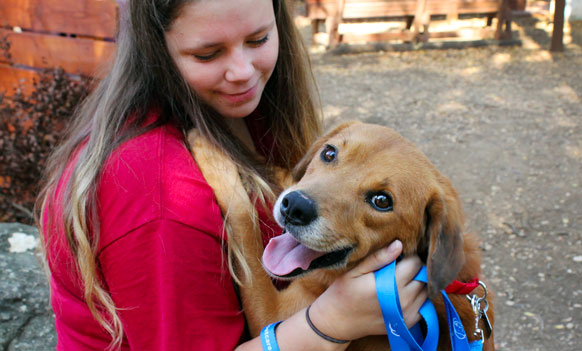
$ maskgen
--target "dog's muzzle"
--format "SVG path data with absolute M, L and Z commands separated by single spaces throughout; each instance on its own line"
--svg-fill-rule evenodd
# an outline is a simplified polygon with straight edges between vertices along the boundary
M 318 230 L 322 229 L 318 226 L 319 220 L 317 205 L 315 201 L 303 192 L 296 190 L 281 195 L 274 207 L 274 216 L 279 225 L 285 229 L 282 234 L 270 240 L 263 254 L 263 264 L 268 273 L 278 278 L 294 278 L 314 269 L 338 267 L 345 264 L 349 255 L 353 250 L 353 246 L 328 248 L 334 251 L 320 251 L 306 245 L 309 240 L 317 240 Z

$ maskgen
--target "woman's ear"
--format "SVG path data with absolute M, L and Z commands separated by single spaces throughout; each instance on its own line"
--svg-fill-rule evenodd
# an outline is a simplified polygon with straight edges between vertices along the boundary
M 427 262 L 428 287 L 430 296 L 437 296 L 447 285 L 451 283 L 461 269 L 465 262 L 464 246 L 463 241 L 463 217 L 461 207 L 455 191 L 451 186 L 447 186 L 444 192 L 436 191 L 429 200 L 425 212 L 427 217 L 426 232 L 426 236 L 429 241 L 429 246 Z
M 293 180 L 296 182 L 300 180 L 306 172 L 307 168 L 317 153 L 329 139 L 348 127 L 354 124 L 361 123 L 358 121 L 349 121 L 341 123 L 337 126 L 320 138 L 311 146 L 307 152 L 295 166 L 292 172 Z

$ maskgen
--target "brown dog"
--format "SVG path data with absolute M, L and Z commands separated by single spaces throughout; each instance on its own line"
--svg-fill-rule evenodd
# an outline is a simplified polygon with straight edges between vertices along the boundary
M 201 138 L 189 137 L 197 161 L 206 179 L 212 187 L 237 241 L 242 245 L 251 273 L 241 288 L 243 307 L 252 336 L 257 336 L 263 326 L 288 317 L 311 304 L 337 277 L 360 262 L 363 258 L 397 239 L 402 242 L 404 255 L 418 254 L 427 264 L 429 294 L 437 310 L 440 325 L 439 350 L 450 348 L 446 315 L 440 292 L 454 279 L 465 282 L 477 277 L 481 279 L 480 253 L 475 236 L 464 234 L 464 220 L 458 195 L 450 183 L 413 144 L 389 128 L 355 122 L 347 122 L 337 127 L 315 143 L 293 171 L 294 184 L 281 194 L 274 207 L 275 220 L 287 231 L 268 245 L 264 252 L 263 263 L 272 276 L 294 280 L 286 290 L 277 291 L 261 265 L 262 244 L 257 230 L 251 215 L 252 206 L 238 176 L 235 166 L 227 160 L 217 160 L 216 153 Z M 474 340 L 475 315 L 465 295 L 449 295 L 461 319 L 469 339 Z M 366 337 L 351 343 L 349 350 L 387 349 L 387 337 Z M 484 350 L 494 350 L 493 335 L 486 335 Z M 487 315 L 493 324 L 491 298 Z M 480 320 L 480 328 L 485 330 L 484 321 Z M 475 293 L 482 295 L 482 289 L 477 289 Z

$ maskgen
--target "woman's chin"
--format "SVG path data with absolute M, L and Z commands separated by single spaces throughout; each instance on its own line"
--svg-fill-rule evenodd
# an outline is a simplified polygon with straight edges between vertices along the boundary
M 240 105 L 230 106 L 223 106 L 217 110 L 221 115 L 227 118 L 243 118 L 248 116 L 256 109 L 258 105 L 258 100 L 257 102 L 253 101 L 249 101 Z

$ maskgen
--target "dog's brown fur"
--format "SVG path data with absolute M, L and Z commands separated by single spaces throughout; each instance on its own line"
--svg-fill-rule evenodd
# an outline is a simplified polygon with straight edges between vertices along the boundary
M 206 179 L 215 192 L 218 201 L 237 240 L 242 246 L 252 273 L 245 281 L 241 291 L 244 312 L 252 335 L 257 336 L 264 325 L 286 318 L 312 303 L 337 277 L 360 262 L 363 258 L 397 239 L 402 241 L 404 254 L 417 254 L 427 260 L 429 293 L 439 315 L 440 327 L 439 349 L 451 349 L 443 302 L 438 292 L 453 280 L 466 281 L 481 276 L 479 247 L 475 236 L 464 233 L 464 219 L 458 195 L 450 183 L 414 145 L 389 128 L 353 122 L 347 122 L 337 127 L 315 143 L 293 171 L 295 183 L 289 190 L 300 190 L 317 202 L 318 214 L 325 222 L 325 232 L 317 234 L 315 239 L 303 238 L 308 247 L 320 251 L 334 251 L 340 246 L 355 247 L 344 266 L 338 268 L 313 270 L 294 280 L 286 290 L 277 291 L 260 261 L 263 249 L 257 227 L 251 216 L 253 207 L 242 185 L 234 164 L 216 148 L 209 144 L 194 131 L 188 136 L 193 153 Z M 469 339 L 473 339 L 475 316 L 465 295 L 449 295 L 461 318 Z M 388 213 L 376 212 L 364 199 L 366 192 L 382 190 L 393 196 L 394 210 Z M 366 337 L 351 343 L 349 350 L 364 350 L 387 349 L 387 337 Z M 320 161 L 319 155 L 325 144 L 333 145 L 339 150 L 337 159 L 332 166 Z M 485 339 L 484 350 L 494 350 L 493 335 Z M 490 292 L 488 317 L 493 324 L 493 308 Z M 482 320 L 479 328 L 484 329 Z M 479 288 L 476 293 L 483 295 Z

